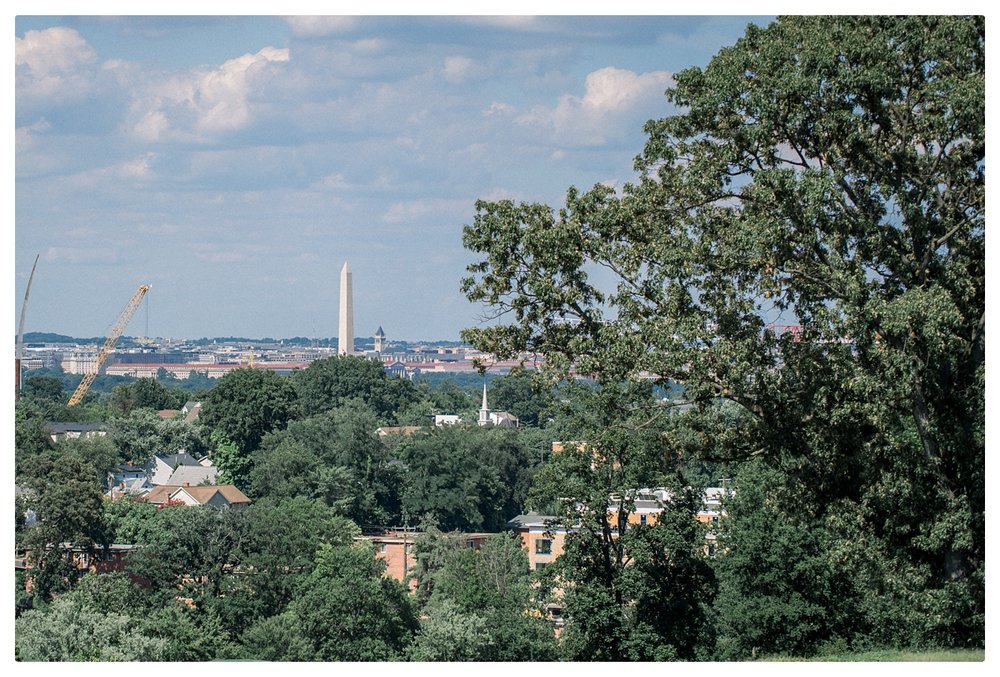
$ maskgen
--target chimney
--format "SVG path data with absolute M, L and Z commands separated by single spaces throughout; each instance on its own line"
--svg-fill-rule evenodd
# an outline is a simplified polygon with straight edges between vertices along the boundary
M 190 483 L 188 482 L 184 482 L 183 485 L 183 487 L 189 487 L 190 485 Z

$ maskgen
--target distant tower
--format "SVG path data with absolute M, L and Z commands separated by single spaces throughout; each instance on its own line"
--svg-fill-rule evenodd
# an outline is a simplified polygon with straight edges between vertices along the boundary
M 478 425 L 481 426 L 485 426 L 491 422 L 489 409 L 487 399 L 487 388 L 485 379 L 484 377 L 483 395 L 481 408 L 479 412 Z
M 378 353 L 382 353 L 384 347 L 385 333 L 380 325 L 377 331 L 374 336 L 375 342 L 375 351 Z
M 340 296 L 338 344 L 338 355 L 350 355 L 354 354 L 353 294 L 352 285 L 352 273 L 346 260 L 341 271 L 340 286 Z

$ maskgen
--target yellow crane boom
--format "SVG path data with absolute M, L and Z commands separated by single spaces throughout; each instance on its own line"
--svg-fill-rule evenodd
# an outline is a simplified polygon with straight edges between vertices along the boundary
M 109 355 L 112 351 L 135 311 L 150 288 L 150 285 L 140 285 L 120 315 L 99 352 L 92 368 L 88 371 L 68 402 L 68 406 L 76 405 L 81 401 Z

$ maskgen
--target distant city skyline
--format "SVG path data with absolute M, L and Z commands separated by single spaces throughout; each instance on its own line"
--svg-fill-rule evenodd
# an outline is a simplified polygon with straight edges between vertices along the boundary
M 476 325 L 486 312 L 460 294 L 459 283 L 474 256 L 461 247 L 462 226 L 472 223 L 477 199 L 543 202 L 558 210 L 568 186 L 619 185 L 635 179 L 631 162 L 644 143 L 643 122 L 675 112 L 662 94 L 678 70 L 705 65 L 718 50 L 740 38 L 749 22 L 767 24 L 768 17 L 383 17 L 19 16 L 15 19 L 15 236 L 13 262 L 15 326 L 34 256 L 40 255 L 24 329 L 78 336 L 104 336 L 138 284 L 149 283 L 148 308 L 137 313 L 126 333 L 156 337 L 337 337 L 340 267 L 351 261 L 355 334 L 370 337 L 382 325 L 390 340 L 458 340 L 460 329 Z

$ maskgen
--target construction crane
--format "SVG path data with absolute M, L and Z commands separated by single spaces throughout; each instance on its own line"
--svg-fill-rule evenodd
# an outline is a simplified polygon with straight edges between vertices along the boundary
M 16 382 L 15 387 L 15 400 L 20 398 L 22 386 L 22 379 L 21 362 L 25 356 L 24 342 L 23 339 L 25 318 L 29 295 L 37 264 L 40 255 L 36 255 L 32 270 L 28 280 L 23 302 L 22 302 L 15 355 Z
M 150 288 L 150 285 L 140 285 L 137 290 L 124 309 L 109 334 L 104 344 L 98 353 L 94 365 L 88 371 L 68 402 L 68 406 L 73 406 L 79 403 L 84 396 L 113 349 L 135 311 Z

